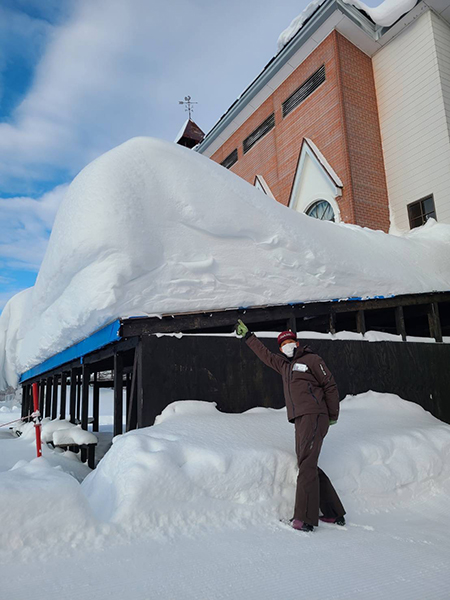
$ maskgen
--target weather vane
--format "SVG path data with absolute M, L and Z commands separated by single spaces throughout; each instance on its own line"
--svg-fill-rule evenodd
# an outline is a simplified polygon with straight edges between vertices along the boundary
M 184 105 L 185 105 L 185 111 L 187 111 L 189 116 L 189 119 L 191 119 L 191 115 L 194 109 L 193 110 L 193 105 L 199 103 L 191 100 L 191 96 L 186 96 L 183 101 L 179 101 L 179 104 Z

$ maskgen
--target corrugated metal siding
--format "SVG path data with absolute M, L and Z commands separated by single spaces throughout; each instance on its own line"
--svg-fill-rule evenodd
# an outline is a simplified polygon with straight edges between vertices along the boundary
M 450 73 L 450 28 L 430 10 L 372 57 L 377 95 L 392 224 L 396 229 L 409 230 L 407 204 L 434 193 L 438 221 L 450 223 Z

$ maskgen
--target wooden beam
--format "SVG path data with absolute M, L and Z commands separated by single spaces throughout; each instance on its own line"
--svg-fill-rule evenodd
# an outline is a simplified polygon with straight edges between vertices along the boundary
M 114 418 L 113 435 L 115 436 L 123 433 L 123 357 L 118 351 L 114 356 Z
M 97 372 L 94 372 L 93 391 L 93 431 L 98 433 L 99 429 L 99 391 L 100 389 L 98 383 L 98 376 Z
M 137 378 L 137 374 L 138 354 L 136 349 L 133 364 L 133 369 L 131 377 L 131 382 L 129 402 L 127 406 L 126 432 L 127 431 L 137 428 L 137 396 L 138 398 L 136 387 Z
M 297 333 L 297 321 L 295 316 L 293 315 L 291 315 L 288 320 L 287 323 L 287 329 L 293 331 L 291 332 Z
M 72 367 L 70 374 L 70 409 L 69 407 L 70 420 L 71 424 L 76 422 L 76 400 L 77 380 L 77 376 L 76 369 Z
M 366 332 L 366 330 L 365 317 L 364 310 L 359 310 L 356 314 L 356 324 L 357 332 L 363 334 L 363 336 Z
M 30 413 L 29 408 L 29 401 L 28 397 L 29 393 L 29 385 L 26 384 L 22 386 L 22 399 L 21 418 L 25 417 Z
M 126 397 L 126 413 L 127 417 L 126 418 L 126 422 L 128 419 L 128 415 L 129 409 L 131 402 L 131 374 L 127 373 L 125 377 Z
M 51 414 L 52 392 L 52 384 L 53 382 L 52 377 L 48 377 L 46 381 L 46 385 L 45 406 L 44 415 L 46 418 L 50 418 Z
M 81 388 L 82 392 L 81 395 L 81 428 L 87 430 L 88 428 L 89 401 L 89 393 L 90 373 L 89 366 L 83 363 L 82 370 L 80 375 L 81 381 Z
M 60 411 L 60 419 L 64 421 L 66 414 L 66 407 L 67 385 L 67 376 L 65 372 L 62 372 L 61 377 L 61 388 Z
M 44 413 L 45 399 L 45 391 L 46 383 L 44 379 L 43 379 L 39 381 L 39 409 L 41 416 L 42 417 Z
M 430 334 L 437 342 L 443 342 L 442 333 L 438 305 L 435 301 L 428 306 L 428 319 Z
M 329 315 L 329 321 L 328 328 L 328 332 L 334 334 L 336 333 L 336 313 L 332 312 L 330 312 Z
M 403 306 L 398 306 L 395 310 L 395 315 L 396 327 L 397 335 L 401 335 L 403 341 L 406 341 L 407 337 L 406 330 Z
M 137 388 L 136 397 L 136 427 L 138 428 L 143 426 L 143 400 L 144 396 L 143 383 L 143 354 L 142 339 L 138 345 L 136 349 L 137 360 L 136 383 Z
M 81 371 L 77 371 L 75 378 L 76 382 L 76 419 L 79 424 L 81 417 Z
M 429 294 L 415 294 L 398 296 L 391 298 L 379 298 L 367 300 L 352 300 L 333 302 L 315 302 L 291 305 L 237 309 L 188 314 L 168 315 L 161 318 L 140 318 L 124 320 L 121 326 L 121 336 L 127 337 L 160 333 L 165 333 L 211 329 L 228 326 L 232 329 L 238 318 L 249 324 L 268 321 L 288 320 L 292 315 L 296 318 L 324 315 L 328 315 L 331 311 L 337 313 L 349 313 L 361 310 L 386 309 L 401 306 L 416 306 L 430 304 L 430 302 L 450 302 L 450 292 L 438 292 Z
M 102 349 L 94 352 L 85 356 L 83 360 L 88 364 L 92 364 L 108 358 L 113 358 L 116 351 L 123 353 L 136 347 L 140 338 L 127 336 L 128 339 L 122 340 L 118 342 L 113 343 Z
M 83 363 L 82 369 L 81 376 L 80 374 L 81 380 L 82 393 L 81 396 L 81 428 L 87 431 L 88 427 L 89 401 L 89 391 L 90 373 L 89 366 Z M 86 462 L 87 458 L 87 449 L 82 447 L 80 457 L 82 462 Z
M 57 417 L 58 401 L 58 397 L 59 375 L 55 374 L 53 378 L 53 390 L 52 399 L 53 397 L 51 416 L 52 420 L 56 419 Z

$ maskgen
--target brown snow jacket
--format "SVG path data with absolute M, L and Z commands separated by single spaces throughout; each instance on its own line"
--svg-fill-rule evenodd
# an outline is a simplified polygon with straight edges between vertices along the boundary
M 335 380 L 322 359 L 308 348 L 299 346 L 291 359 L 281 354 L 275 354 L 269 351 L 266 347 L 253 333 L 245 338 L 246 343 L 260 359 L 264 363 L 279 373 L 282 378 L 288 417 L 289 421 L 293 422 L 295 418 L 307 414 L 328 414 L 330 420 L 337 420 L 339 415 L 339 395 Z

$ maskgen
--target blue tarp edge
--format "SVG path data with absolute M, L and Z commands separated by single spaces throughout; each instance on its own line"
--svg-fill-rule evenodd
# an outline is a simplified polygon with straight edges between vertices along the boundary
M 54 369 L 66 363 L 86 355 L 107 345 L 120 339 L 119 331 L 121 320 L 116 320 L 74 345 L 49 358 L 45 361 L 26 371 L 20 376 L 20 384 L 41 374 Z

